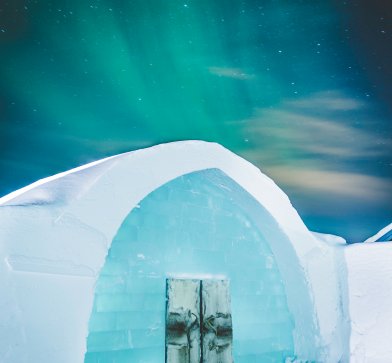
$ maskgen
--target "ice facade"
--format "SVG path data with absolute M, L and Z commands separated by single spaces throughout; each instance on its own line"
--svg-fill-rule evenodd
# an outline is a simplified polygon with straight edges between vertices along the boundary
M 9 363 L 51 362 L 62 363 L 101 362 L 162 362 L 164 355 L 165 278 L 227 279 L 231 280 L 234 361 L 251 363 L 272 361 L 340 363 L 382 363 L 392 361 L 391 331 L 392 323 L 392 251 L 389 243 L 376 243 L 392 229 L 389 224 L 365 243 L 348 246 L 342 238 L 309 231 L 283 191 L 269 178 L 248 162 L 217 144 L 197 141 L 185 141 L 161 145 L 104 159 L 39 181 L 0 199 L 0 355 L 0 360 Z
M 90 318 L 85 363 L 108 362 L 164 362 L 165 352 L 165 283 L 167 277 L 202 278 L 226 278 L 230 279 L 233 323 L 233 355 L 235 363 L 268 362 L 281 362 L 294 355 L 293 331 L 294 319 L 288 308 L 284 283 L 269 244 L 261 229 L 254 222 L 255 217 L 268 229 L 275 228 L 268 223 L 270 217 L 267 211 L 247 192 L 222 172 L 216 169 L 210 169 L 181 176 L 157 189 L 140 202 L 127 216 L 114 238 L 96 284 L 93 309 Z M 277 228 L 274 233 L 281 233 Z

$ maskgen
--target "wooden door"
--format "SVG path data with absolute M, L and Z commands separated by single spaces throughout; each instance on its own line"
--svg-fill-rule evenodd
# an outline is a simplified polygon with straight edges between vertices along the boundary
M 185 280 L 169 279 L 167 282 L 167 297 L 166 320 L 166 363 L 199 363 L 201 354 L 200 339 L 200 280 Z
M 201 282 L 202 300 L 202 363 L 232 363 L 232 321 L 230 305 L 229 286 L 227 280 L 205 280 Z
M 229 284 L 227 280 L 189 280 L 167 279 L 166 336 L 166 363 L 232 363 L 232 324 L 230 304 Z

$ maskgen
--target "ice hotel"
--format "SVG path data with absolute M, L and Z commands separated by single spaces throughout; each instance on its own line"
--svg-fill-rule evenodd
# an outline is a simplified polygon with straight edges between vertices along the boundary
M 0 199 L 0 361 L 6 363 L 123 363 L 210 363 L 327 362 L 383 363 L 392 362 L 392 254 L 389 243 L 364 243 L 348 246 L 342 238 L 309 231 L 283 191 L 269 178 L 248 162 L 217 144 L 195 141 L 171 143 L 111 157 L 37 182 Z M 369 242 L 388 236 L 389 230 L 384 230 Z

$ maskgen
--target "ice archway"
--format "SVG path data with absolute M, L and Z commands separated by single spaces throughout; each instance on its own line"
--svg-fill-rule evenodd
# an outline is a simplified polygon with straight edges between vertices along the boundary
M 160 187 L 145 198 L 128 215 L 114 238 L 97 282 L 93 311 L 90 322 L 86 362 L 113 361 L 139 361 L 163 362 L 165 358 L 165 279 L 169 277 L 190 278 L 225 278 L 230 280 L 234 337 L 233 354 L 235 362 L 278 362 L 294 356 L 293 332 L 294 328 L 294 319 L 287 305 L 284 283 L 269 242 L 285 245 L 284 263 L 289 263 L 292 274 L 296 274 L 296 285 L 300 298 L 295 302 L 307 307 L 306 333 L 310 332 L 307 343 L 310 350 L 314 349 L 316 329 L 313 323 L 310 297 L 296 257 L 289 240 L 282 233 L 269 213 L 245 191 L 218 169 L 209 169 L 181 176 Z

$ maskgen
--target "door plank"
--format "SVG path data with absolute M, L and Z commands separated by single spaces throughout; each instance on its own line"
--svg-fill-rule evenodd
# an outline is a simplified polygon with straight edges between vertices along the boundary
M 201 356 L 200 317 L 200 280 L 190 280 L 168 279 L 167 284 L 166 332 L 166 363 L 200 363 Z
M 226 280 L 203 280 L 201 283 L 202 297 L 201 301 L 202 319 L 202 363 L 232 363 L 232 323 L 229 288 L 229 282 Z

